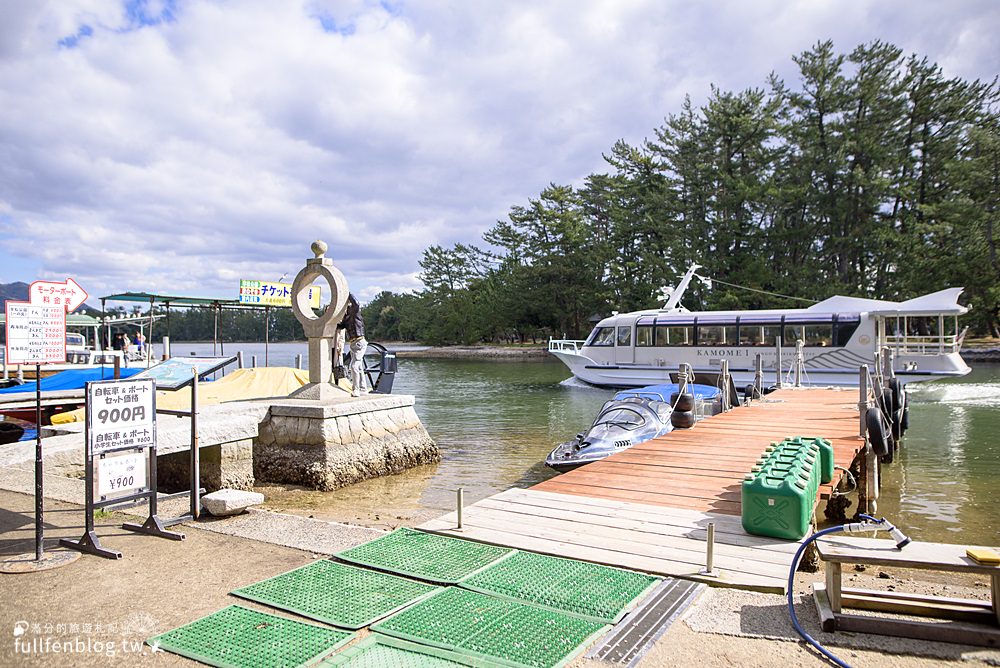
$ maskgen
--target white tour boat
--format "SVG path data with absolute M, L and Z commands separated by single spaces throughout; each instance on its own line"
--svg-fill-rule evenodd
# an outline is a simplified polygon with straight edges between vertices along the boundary
M 860 364 L 874 368 L 877 353 L 887 346 L 893 353 L 895 374 L 903 383 L 966 375 L 971 370 L 959 355 L 965 331 L 958 331 L 958 318 L 969 310 L 957 302 L 963 288 L 950 288 L 902 302 L 835 296 L 803 309 L 691 312 L 681 306 L 679 301 L 693 277 L 711 283 L 694 273 L 699 267 L 694 264 L 674 290 L 664 289 L 664 308 L 615 314 L 600 321 L 585 341 L 550 340 L 548 350 L 566 364 L 576 378 L 594 386 L 625 388 L 669 382 L 669 374 L 686 362 L 696 373 L 718 374 L 723 360 L 728 360 L 729 371 L 738 387 L 754 381 L 756 356 L 761 354 L 765 384 L 773 384 L 781 342 L 781 374 L 786 382 L 796 363 L 798 341 L 802 343 L 802 384 L 817 386 L 857 386 Z

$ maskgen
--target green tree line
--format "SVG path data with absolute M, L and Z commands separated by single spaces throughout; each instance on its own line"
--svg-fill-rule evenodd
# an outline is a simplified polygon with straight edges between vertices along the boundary
M 791 84 L 772 74 L 761 87 L 729 92 L 713 87 L 705 104 L 696 107 L 689 98 L 638 146 L 620 140 L 604 155 L 608 171 L 589 175 L 579 186 L 549 184 L 537 197 L 517 206 L 483 235 L 483 247 L 463 244 L 427 247 L 420 261 L 425 289 L 414 294 L 381 293 L 363 309 L 370 338 L 419 341 L 435 344 L 530 340 L 587 334 L 591 316 L 658 306 L 658 289 L 675 283 L 692 262 L 703 266 L 701 274 L 739 286 L 817 300 L 836 294 L 900 300 L 952 286 L 965 286 L 964 301 L 973 308 L 966 322 L 982 333 L 1000 334 L 1000 262 L 997 255 L 998 200 L 1000 196 L 1000 123 L 997 82 L 948 78 L 937 64 L 878 40 L 839 54 L 828 40 L 794 57 L 799 79 Z M 711 290 L 694 283 L 683 301 L 690 309 L 795 307 L 802 303 L 717 283 Z

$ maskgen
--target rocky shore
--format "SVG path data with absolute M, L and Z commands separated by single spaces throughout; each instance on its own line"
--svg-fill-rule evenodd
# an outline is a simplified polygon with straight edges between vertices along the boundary
M 416 358 L 439 359 L 476 359 L 509 360 L 513 361 L 529 359 L 544 359 L 550 357 L 545 343 L 520 346 L 498 346 L 492 345 L 421 347 L 416 349 L 401 348 L 396 351 L 399 358 L 411 359 Z M 392 343 L 386 343 L 387 348 L 394 350 Z

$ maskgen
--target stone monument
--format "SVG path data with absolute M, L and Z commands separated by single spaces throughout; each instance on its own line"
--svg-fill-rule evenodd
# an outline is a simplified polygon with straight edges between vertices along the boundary
M 326 256 L 327 244 L 318 240 L 311 245 L 314 256 L 296 276 L 292 290 L 293 313 L 303 326 L 308 341 L 309 359 L 309 383 L 284 400 L 272 401 L 266 417 L 260 424 L 253 448 L 253 471 L 255 480 L 299 484 L 323 490 L 330 490 L 365 479 L 398 472 L 417 465 L 440 461 L 440 452 L 414 411 L 414 396 L 371 394 L 356 398 L 332 382 L 332 357 L 337 325 L 343 317 L 349 293 L 346 278 Z M 319 277 L 329 284 L 332 300 L 320 316 L 310 308 L 307 289 Z
M 346 279 L 340 270 L 333 265 L 332 259 L 325 257 L 328 247 L 323 241 L 317 240 L 310 245 L 315 257 L 306 261 L 306 265 L 295 277 L 292 289 L 292 309 L 296 318 L 303 327 L 308 343 L 309 371 L 309 383 L 293 394 L 295 398 L 323 401 L 343 397 L 344 390 L 331 383 L 333 346 L 337 335 L 337 326 L 344 316 L 349 292 Z M 309 286 L 318 278 L 325 278 L 332 296 L 329 305 L 320 316 L 314 312 L 309 301 Z

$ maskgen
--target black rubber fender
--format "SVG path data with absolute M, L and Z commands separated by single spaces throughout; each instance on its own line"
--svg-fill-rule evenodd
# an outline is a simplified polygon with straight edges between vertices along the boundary
M 17 424 L 0 420 L 0 444 L 7 444 L 16 442 L 20 440 L 24 433 L 24 428 Z
M 866 420 L 866 429 L 869 441 L 872 447 L 874 454 L 880 457 L 885 457 L 891 453 L 889 437 L 884 426 L 881 409 L 877 406 L 873 406 L 868 408 L 865 416 Z
M 675 410 L 671 414 L 670 420 L 673 427 L 677 429 L 687 429 L 693 427 L 695 422 L 695 418 L 693 412 L 689 411 L 679 411 Z
M 675 411 L 685 412 L 692 411 L 694 407 L 694 395 L 690 393 L 682 393 L 675 392 L 671 394 L 670 401 L 671 406 L 673 406 Z

